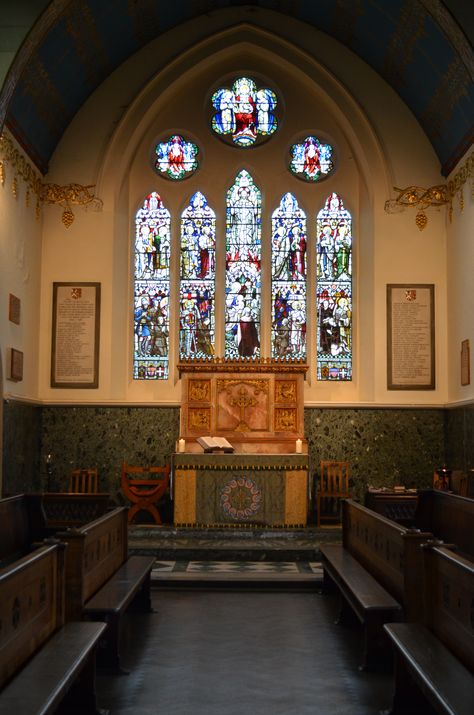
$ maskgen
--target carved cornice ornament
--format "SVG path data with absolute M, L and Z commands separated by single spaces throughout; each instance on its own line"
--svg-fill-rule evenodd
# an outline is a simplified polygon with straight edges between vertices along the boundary
M 449 219 L 452 220 L 453 202 L 454 197 L 459 193 L 459 206 L 462 214 L 464 207 L 464 200 L 463 187 L 471 179 L 471 195 L 474 199 L 474 153 L 472 153 L 454 175 L 448 183 L 431 187 L 427 189 L 417 186 L 410 186 L 404 189 L 393 187 L 398 194 L 395 199 L 386 200 L 384 209 L 388 213 L 395 213 L 400 212 L 409 207 L 418 209 L 415 220 L 416 224 L 421 231 L 427 226 L 428 219 L 424 211 L 431 207 L 439 207 L 449 205 Z
M 262 373 L 306 373 L 308 366 L 303 359 L 284 359 L 264 358 L 258 359 L 244 358 L 240 360 L 231 360 L 227 358 L 216 358 L 199 360 L 189 359 L 184 359 L 177 365 L 180 375 L 184 372 L 195 373 L 236 372 L 249 373 L 249 372 Z
M 11 184 L 13 196 L 16 200 L 18 193 L 18 178 L 22 179 L 27 187 L 25 198 L 26 205 L 29 206 L 30 190 L 36 195 L 36 217 L 39 218 L 42 204 L 57 204 L 63 208 L 62 221 L 66 228 L 71 225 L 75 217 L 70 205 L 78 205 L 86 209 L 101 210 L 103 205 L 102 201 L 95 196 L 92 190 L 95 185 L 84 186 L 74 183 L 63 186 L 43 182 L 40 175 L 27 160 L 23 154 L 15 146 L 12 140 L 4 132 L 0 136 L 0 185 L 4 186 L 8 177 L 7 164 L 13 171 L 13 176 Z

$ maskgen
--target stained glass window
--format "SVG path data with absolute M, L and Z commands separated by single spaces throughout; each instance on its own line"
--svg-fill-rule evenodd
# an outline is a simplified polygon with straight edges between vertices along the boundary
M 234 359 L 241 357 L 258 357 L 260 353 L 261 270 L 261 194 L 247 171 L 243 170 L 237 175 L 234 185 L 227 191 L 226 218 L 226 293 L 225 316 L 225 356 Z
M 290 170 L 298 177 L 308 181 L 316 181 L 326 176 L 333 170 L 334 166 L 332 158 L 333 153 L 333 149 L 331 145 L 322 143 L 314 136 L 309 136 L 301 143 L 292 145 L 290 152 L 291 154 Z
M 272 216 L 272 357 L 277 358 L 291 357 L 293 359 L 305 358 L 306 350 L 306 215 L 299 207 L 296 198 L 290 193 L 286 193 Z
M 180 303 L 180 358 L 211 358 L 214 353 L 215 315 L 214 311 L 215 271 L 215 214 L 208 204 L 202 193 L 196 192 L 192 197 L 188 206 L 183 212 L 181 218 Z
M 160 197 L 155 191 L 146 197 L 142 207 L 136 212 L 135 227 L 134 314 L 134 349 L 133 372 L 134 378 L 146 380 L 167 379 L 168 375 L 169 329 L 169 277 L 170 255 L 170 213 L 164 206 Z
M 171 179 L 178 180 L 185 178 L 194 173 L 198 166 L 197 155 L 199 151 L 197 145 L 185 141 L 181 135 L 172 135 L 167 142 L 157 144 L 155 149 L 156 155 L 155 167 L 158 172 Z
M 212 95 L 212 103 L 216 111 L 212 119 L 212 128 L 218 134 L 231 137 L 233 143 L 240 147 L 248 147 L 253 145 L 259 136 L 266 137 L 274 133 L 277 127 L 277 121 L 274 113 L 277 103 L 276 95 L 272 90 L 265 88 L 257 89 L 257 85 L 253 80 L 246 77 L 241 77 L 235 81 L 231 88 L 220 88 Z
M 317 215 L 317 376 L 318 380 L 335 380 L 340 381 L 352 379 L 352 253 L 351 214 L 344 207 L 341 197 L 332 192 L 327 199 L 324 207 Z

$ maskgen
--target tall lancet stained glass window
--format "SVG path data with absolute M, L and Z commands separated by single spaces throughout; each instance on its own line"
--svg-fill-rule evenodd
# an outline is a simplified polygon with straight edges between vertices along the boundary
M 323 208 L 317 215 L 317 375 L 318 380 L 348 381 L 352 379 L 352 227 L 351 214 L 344 207 L 341 197 L 333 192 L 327 199 Z
M 307 247 L 306 232 L 306 217 L 292 193 L 286 193 L 272 216 L 272 357 L 282 359 L 290 357 L 294 359 L 303 359 L 306 355 L 306 251 Z
M 189 204 L 182 214 L 181 219 L 180 298 L 180 358 L 191 359 L 202 359 L 211 358 L 214 354 L 215 316 L 214 310 L 215 302 L 215 213 L 209 206 L 206 199 L 202 193 L 196 192 L 192 197 Z
M 170 256 L 170 213 L 164 206 L 160 196 L 155 192 L 151 192 L 146 198 L 142 206 L 136 213 L 134 291 L 134 350 L 133 371 L 134 379 L 146 380 L 167 379 L 169 370 L 168 362 L 169 344 L 169 278 Z
M 225 357 L 233 359 L 258 357 L 260 353 L 261 274 L 261 194 L 249 173 L 243 170 L 237 175 L 234 185 L 227 191 L 226 218 L 226 287 L 225 320 Z

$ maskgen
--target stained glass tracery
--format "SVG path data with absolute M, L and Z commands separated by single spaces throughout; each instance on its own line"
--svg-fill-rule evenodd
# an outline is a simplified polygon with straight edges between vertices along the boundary
M 170 213 L 164 206 L 160 196 L 155 192 L 151 192 L 146 198 L 141 208 L 137 211 L 135 219 L 135 258 L 134 281 L 134 348 L 133 371 L 134 378 L 147 380 L 168 378 L 169 325 L 169 277 L 170 255 Z
M 344 207 L 341 197 L 334 192 L 329 195 L 322 210 L 317 215 L 317 376 L 318 380 L 331 380 L 346 381 L 352 379 L 352 215 Z
M 180 358 L 195 358 L 200 359 L 213 357 L 214 352 L 215 320 L 215 228 L 216 220 L 214 211 L 210 208 L 204 195 L 196 191 L 181 217 L 180 302 Z
M 261 194 L 247 171 L 243 170 L 237 175 L 234 185 L 227 191 L 226 216 L 226 286 L 225 319 L 225 356 L 232 359 L 258 357 L 260 352 L 261 272 Z
M 306 251 L 307 247 L 306 230 L 306 217 L 292 193 L 287 193 L 283 197 L 278 207 L 272 214 L 272 354 L 274 358 L 284 358 L 303 359 L 306 355 Z
M 156 156 L 155 167 L 158 172 L 171 179 L 178 180 L 185 178 L 194 173 L 198 166 L 198 161 L 197 157 L 199 150 L 196 144 L 190 142 L 186 142 L 183 136 L 179 135 L 173 135 L 165 142 L 157 144 L 155 150 Z
M 275 93 L 267 88 L 257 89 L 257 85 L 253 80 L 246 77 L 241 77 L 236 80 L 231 88 L 220 88 L 213 95 L 211 100 L 214 108 L 217 110 L 212 119 L 212 128 L 218 134 L 231 137 L 233 143 L 240 147 L 248 147 L 254 145 L 259 136 L 264 137 L 273 134 L 277 128 L 277 120 L 274 112 L 277 105 L 277 99 Z
M 317 181 L 327 176 L 334 168 L 333 157 L 333 149 L 331 145 L 320 142 L 317 137 L 310 135 L 301 143 L 293 144 L 290 151 L 291 155 L 290 170 L 297 176 L 308 181 Z

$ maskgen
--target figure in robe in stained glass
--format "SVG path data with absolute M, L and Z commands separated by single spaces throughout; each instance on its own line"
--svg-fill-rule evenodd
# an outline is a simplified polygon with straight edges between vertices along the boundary
M 211 120 L 211 126 L 216 133 L 224 136 L 230 135 L 234 144 L 241 147 L 252 146 L 260 136 L 269 136 L 277 129 L 277 121 L 274 113 L 277 103 L 276 93 L 266 87 L 258 90 L 254 81 L 247 77 L 241 77 L 236 80 L 231 88 L 220 88 L 212 95 L 212 104 L 217 111 Z

